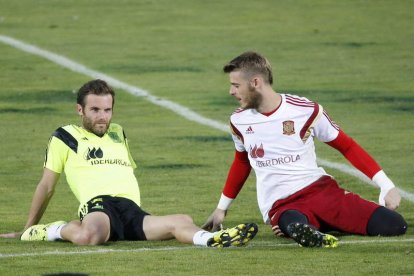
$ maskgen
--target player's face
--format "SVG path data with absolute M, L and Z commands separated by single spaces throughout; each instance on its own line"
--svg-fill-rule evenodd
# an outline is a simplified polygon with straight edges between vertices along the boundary
M 108 128 L 111 121 L 113 109 L 112 102 L 112 97 L 110 94 L 106 95 L 98 95 L 90 94 L 85 97 L 85 108 L 78 104 L 77 106 L 78 112 L 82 119 L 83 127 L 90 132 L 91 132 L 98 136 L 102 137 L 106 132 Z
M 249 80 L 244 77 L 242 72 L 238 71 L 232 71 L 229 75 L 231 85 L 229 93 L 238 100 L 241 108 L 246 109 L 251 109 L 249 108 L 258 109 L 262 101 L 262 97 L 260 93 L 255 89 Z

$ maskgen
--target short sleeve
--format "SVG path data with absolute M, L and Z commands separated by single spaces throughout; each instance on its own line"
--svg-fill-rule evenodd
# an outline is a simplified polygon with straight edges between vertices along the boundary
M 333 140 L 338 136 L 339 132 L 339 127 L 328 115 L 325 110 L 322 115 L 317 122 L 314 127 L 314 134 L 317 138 L 318 139 L 323 142 L 329 142 Z
M 52 136 L 49 141 L 45 156 L 44 167 L 57 173 L 62 173 L 64 169 L 65 164 L 68 157 L 69 150 L 70 150 L 66 144 L 59 139 L 54 136 Z

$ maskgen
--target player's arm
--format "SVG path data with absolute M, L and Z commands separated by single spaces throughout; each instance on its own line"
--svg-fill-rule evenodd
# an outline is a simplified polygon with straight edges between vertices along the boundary
M 24 229 L 28 229 L 27 228 L 38 223 L 42 217 L 54 193 L 55 187 L 60 175 L 60 174 L 46 168 L 44 169 L 42 177 L 37 186 L 33 196 L 28 218 Z
M 221 224 L 224 220 L 226 213 L 232 202 L 237 196 L 244 184 L 250 173 L 251 168 L 246 151 L 240 152 L 236 150 L 233 162 L 230 168 L 227 179 L 225 184 L 217 207 L 213 213 L 209 217 L 206 222 L 202 227 L 204 229 L 215 231 L 219 228 Z
M 379 203 L 388 208 L 393 210 L 399 207 L 401 197 L 393 182 L 389 179 L 385 173 L 374 159 L 357 143 L 350 137 L 341 130 L 339 130 L 338 136 L 333 140 L 326 143 L 341 152 L 350 163 L 373 181 L 381 190 L 379 198 Z

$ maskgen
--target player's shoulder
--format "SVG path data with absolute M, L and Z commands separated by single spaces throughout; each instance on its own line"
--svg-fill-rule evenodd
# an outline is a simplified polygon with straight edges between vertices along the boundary
M 80 127 L 77 126 L 72 124 L 68 124 L 57 128 L 52 134 L 52 136 L 59 138 L 63 137 L 67 137 L 71 136 L 73 137 L 78 136 L 77 134 L 81 132 Z
M 322 111 L 323 107 L 318 103 L 314 101 L 308 99 L 308 98 L 295 95 L 287 94 L 281 94 L 283 99 L 283 101 L 289 110 L 290 109 L 296 110 L 302 113 L 302 112 L 306 113 L 310 112 L 310 113 Z
M 77 152 L 79 136 L 78 131 L 79 133 L 79 127 L 74 125 L 66 125 L 58 128 L 52 133 L 49 144 L 49 147 L 54 147 L 55 151 L 60 149 L 61 150 L 67 149 L 65 145 L 69 148 L 76 152 Z M 58 144 L 57 141 L 61 141 Z
M 119 124 L 115 123 L 111 123 L 109 126 L 108 131 L 123 132 L 123 127 Z
M 238 120 L 245 117 L 249 115 L 250 111 L 250 109 L 244 109 L 240 107 L 239 107 L 232 113 L 230 117 L 230 121 L 237 120 Z
M 125 142 L 123 141 L 127 138 L 126 137 L 125 133 L 121 125 L 115 123 L 111 123 L 109 127 L 107 132 L 109 136 L 113 141 L 118 142 Z
M 281 94 L 285 102 L 290 105 L 302 107 L 313 107 L 317 104 L 316 102 L 309 99 L 308 98 L 296 95 L 288 94 Z

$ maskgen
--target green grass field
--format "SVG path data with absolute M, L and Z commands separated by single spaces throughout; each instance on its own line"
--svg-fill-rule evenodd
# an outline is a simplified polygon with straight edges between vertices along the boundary
M 412 195 L 414 174 L 412 166 L 414 147 L 412 140 L 414 133 L 414 31 L 413 2 L 405 0 L 351 1 L 306 0 L 256 1 L 170 1 L 130 0 L 116 1 L 0 0 L 0 35 L 11 37 L 58 54 L 129 84 L 146 90 L 154 95 L 180 104 L 204 116 L 225 124 L 237 104 L 228 94 L 228 78 L 221 71 L 222 65 L 243 51 L 256 50 L 268 57 L 274 68 L 275 90 L 305 96 L 322 104 L 339 125 L 373 155 L 399 187 Z M 0 239 L 0 275 L 37 275 L 66 272 L 99 275 L 408 275 L 414 274 L 414 202 L 404 199 L 399 210 L 410 225 L 407 234 L 401 237 L 387 238 L 340 235 L 341 246 L 331 250 L 301 248 L 289 240 L 274 237 L 269 226 L 263 224 L 256 201 L 253 173 L 227 215 L 226 226 L 246 221 L 259 223 L 259 234 L 247 248 L 219 250 L 182 245 L 175 241 L 153 242 L 119 242 L 97 247 L 77 246 L 62 242 L 51 243 L 43 242 L 24 243 L 17 240 Z M 216 205 L 233 156 L 234 147 L 228 133 L 190 121 L 170 111 L 118 89 L 113 121 L 122 124 L 130 141 L 131 151 L 138 165 L 136 172 L 141 188 L 143 208 L 154 214 L 188 213 L 200 226 Z M 33 192 L 41 175 L 44 153 L 50 134 L 59 126 L 80 121 L 75 111 L 74 91 L 91 78 L 64 68 L 45 59 L 0 43 L 0 233 L 21 230 L 26 220 Z M 77 203 L 63 176 L 42 222 L 76 219 Z M 378 190 L 347 174 L 327 168 L 343 186 L 371 200 L 377 200 Z M 347 163 L 342 156 L 319 142 L 317 148 L 320 158 L 335 162 Z

